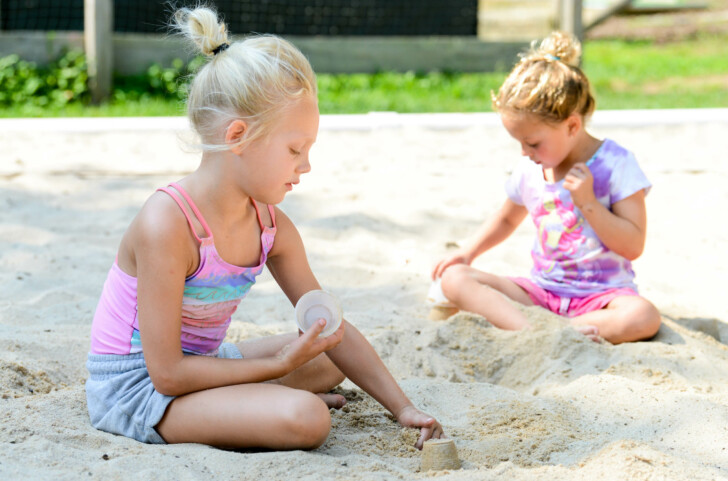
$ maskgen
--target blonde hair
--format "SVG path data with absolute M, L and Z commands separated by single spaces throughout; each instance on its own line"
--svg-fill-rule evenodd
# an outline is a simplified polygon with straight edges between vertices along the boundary
M 187 39 L 191 40 L 201 53 L 211 58 L 195 75 L 190 85 L 187 101 L 187 110 L 191 126 L 201 138 L 203 150 L 222 151 L 230 148 L 224 141 L 224 129 L 232 120 L 243 119 L 248 123 L 249 127 L 239 144 L 244 144 L 265 135 L 280 113 L 293 102 L 310 95 L 317 95 L 316 77 L 308 61 L 300 51 L 290 43 L 273 35 L 254 36 L 234 43 L 229 40 L 226 25 L 218 20 L 217 12 L 212 8 L 202 6 L 192 9 L 182 8 L 174 14 L 175 26 Z
M 581 43 L 574 37 L 562 32 L 553 32 L 538 45 L 534 41 L 530 49 L 515 66 L 500 88 L 497 95 L 491 93 L 493 106 L 496 111 L 532 114 L 547 122 L 560 123 L 574 113 L 578 113 L 584 118 L 588 118 L 594 111 L 596 103 L 590 91 L 590 84 L 587 77 L 579 67 L 581 52 Z

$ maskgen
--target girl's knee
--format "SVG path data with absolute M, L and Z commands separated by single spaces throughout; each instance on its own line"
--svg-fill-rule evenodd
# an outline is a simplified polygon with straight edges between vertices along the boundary
M 316 381 L 315 386 L 307 388 L 309 391 L 327 393 L 342 383 L 347 378 L 328 357 L 325 353 L 321 353 L 312 362 L 312 371 L 310 375 L 315 377 Z
M 471 268 L 463 264 L 456 264 L 447 268 L 442 275 L 441 280 L 441 288 L 444 296 L 451 300 L 455 299 L 462 288 L 463 283 L 469 276 L 468 272 Z
M 330 372 L 328 374 L 330 377 L 330 382 L 331 386 L 329 390 L 333 389 L 341 384 L 347 378 L 332 362 L 332 368 L 330 368 Z
M 282 413 L 286 428 L 291 437 L 291 444 L 297 448 L 304 449 L 315 449 L 324 443 L 331 429 L 331 420 L 328 407 L 317 395 L 304 391 L 300 391 L 298 396 L 293 399 L 286 412 Z
M 640 306 L 636 317 L 640 320 L 642 339 L 652 338 L 658 331 L 661 325 L 661 315 L 655 306 L 647 300 L 643 299 L 643 302 Z
M 322 387 L 320 392 L 328 392 L 330 391 L 342 383 L 347 378 L 328 357 L 325 353 L 321 353 L 316 360 L 320 365 L 319 372 L 316 373 L 316 377 L 321 380 Z
M 657 334 L 661 324 L 661 315 L 655 306 L 647 300 L 641 297 L 635 297 L 631 299 L 632 301 L 632 306 L 625 314 L 625 324 L 630 326 L 631 335 L 628 337 L 635 341 L 648 339 Z

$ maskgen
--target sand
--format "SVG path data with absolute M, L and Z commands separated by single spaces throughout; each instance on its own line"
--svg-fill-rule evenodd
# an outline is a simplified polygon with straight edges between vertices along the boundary
M 185 122 L 173 119 L 110 121 L 0 121 L 0 450 L 0 480 L 154 479 L 158 481 L 194 479 L 347 479 L 364 480 L 441 478 L 462 480 L 728 479 L 728 305 L 725 301 L 727 243 L 728 163 L 724 153 L 728 111 L 597 114 L 592 129 L 597 135 L 612 137 L 634 151 L 655 187 L 647 198 L 649 222 L 646 252 L 635 263 L 640 289 L 660 309 L 665 323 L 652 341 L 615 346 L 590 342 L 541 308 L 523 308 L 536 328 L 516 334 L 495 329 L 480 317 L 462 312 L 444 321 L 429 321 L 426 299 L 431 264 L 473 232 L 476 226 L 504 200 L 503 183 L 520 151 L 492 116 L 369 116 L 324 118 L 318 142 L 312 154 L 313 170 L 281 205 L 298 226 L 320 283 L 341 298 L 346 318 L 367 336 L 415 404 L 439 418 L 458 447 L 462 470 L 420 473 L 420 453 L 412 447 L 418 433 L 399 427 L 382 407 L 348 381 L 339 389 L 350 401 L 344 409 L 332 412 L 333 428 L 324 446 L 312 452 L 232 452 L 199 445 L 153 446 L 94 430 L 88 422 L 83 385 L 92 314 L 122 233 L 144 200 L 157 188 L 195 169 L 198 156 L 180 150 L 179 132 Z M 267 273 L 235 314 L 228 341 L 294 330 L 294 311 Z M 527 274 L 533 227 L 525 222 L 507 242 L 480 257 L 475 264 L 500 274 Z

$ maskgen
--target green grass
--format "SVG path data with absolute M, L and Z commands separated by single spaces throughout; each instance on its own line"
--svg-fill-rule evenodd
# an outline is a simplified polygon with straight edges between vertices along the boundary
M 586 43 L 583 68 L 590 78 L 599 109 L 647 108 L 687 108 L 728 107 L 728 62 L 725 57 L 727 36 L 713 36 L 675 43 L 659 44 L 648 42 L 601 41 Z
M 599 109 L 705 108 L 710 107 L 728 107 L 728 65 L 725 54 L 728 36 L 705 36 L 695 39 L 672 43 L 658 44 L 644 41 L 634 42 L 611 40 L 586 41 L 583 67 L 591 81 Z M 424 112 L 476 112 L 491 111 L 490 92 L 497 89 L 507 72 L 481 73 L 400 73 L 383 72 L 374 74 L 331 75 L 319 74 L 319 100 L 321 112 L 325 114 L 362 113 L 371 111 Z M 73 105 L 60 108 L 46 108 L 18 106 L 0 109 L 0 117 L 117 116 L 158 116 L 181 115 L 184 109 L 179 101 L 147 96 L 139 100 L 112 103 L 96 107 Z
M 177 116 L 185 114 L 184 106 L 180 101 L 157 98 L 151 98 L 123 103 L 109 103 L 98 106 L 88 106 L 80 104 L 73 104 L 58 108 L 46 108 L 29 105 L 25 105 L 6 107 L 0 107 L 0 118 L 23 117 L 133 117 L 156 116 Z
M 371 111 L 395 111 L 403 113 L 418 112 L 476 112 L 491 110 L 490 92 L 497 89 L 505 77 L 505 73 L 441 73 L 417 74 L 410 72 L 402 74 L 386 72 L 369 75 L 362 74 L 344 75 L 319 75 L 319 104 L 322 113 L 363 113 Z

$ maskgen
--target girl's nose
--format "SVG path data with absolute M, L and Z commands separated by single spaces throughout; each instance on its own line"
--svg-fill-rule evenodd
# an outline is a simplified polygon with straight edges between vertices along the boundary
M 522 152 L 522 156 L 533 157 L 535 150 L 534 148 L 524 143 L 521 144 Z
M 297 169 L 298 172 L 302 173 L 306 173 L 310 171 L 311 170 L 311 166 L 309 161 L 309 157 L 307 154 L 304 156 L 302 156 L 302 160 Z

